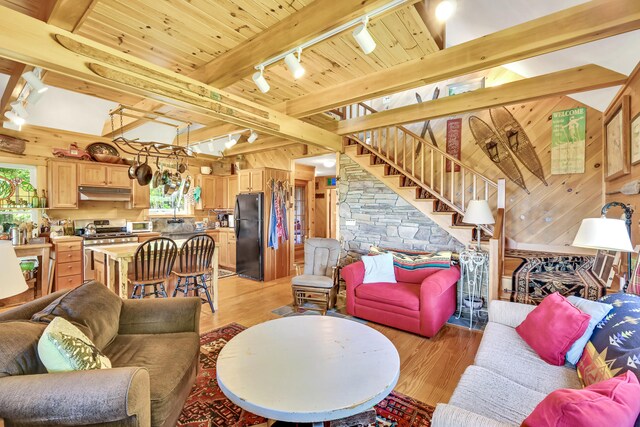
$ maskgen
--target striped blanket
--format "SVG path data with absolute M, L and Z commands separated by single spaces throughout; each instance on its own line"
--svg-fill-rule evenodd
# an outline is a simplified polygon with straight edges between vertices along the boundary
M 395 250 L 376 247 L 372 246 L 369 251 L 369 255 L 376 255 L 384 253 L 391 253 L 393 256 L 394 266 L 401 269 L 410 271 L 431 268 L 449 269 L 455 255 L 450 251 L 441 251 L 433 253 L 405 250 Z

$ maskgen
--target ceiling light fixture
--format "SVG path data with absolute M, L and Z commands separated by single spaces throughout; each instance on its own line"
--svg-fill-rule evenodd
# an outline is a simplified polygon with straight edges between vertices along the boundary
M 440 21 L 444 22 L 448 20 L 455 13 L 457 6 L 456 0 L 442 0 L 436 7 L 435 12 L 436 18 Z
M 254 82 L 258 88 L 262 93 L 266 93 L 270 90 L 270 86 L 269 84 L 266 80 L 264 76 L 264 66 L 260 65 L 262 66 L 259 66 L 259 71 L 253 74 L 252 78 Z
M 33 89 L 35 91 L 38 93 L 42 93 L 48 90 L 48 86 L 44 85 L 38 76 L 32 71 L 28 71 L 21 75 Z
M 230 148 L 237 144 L 237 139 L 235 139 L 231 136 L 233 135 L 228 135 L 228 140 L 225 144 L 225 148 L 229 149 Z
M 297 59 L 293 52 L 286 55 L 284 61 L 287 67 L 291 73 L 294 79 L 298 79 L 302 77 L 305 73 L 305 69 L 300 63 L 301 59 L 301 55 L 302 49 L 298 47 L 297 52 Z
M 366 28 L 367 22 L 370 19 L 385 13 L 403 4 L 408 2 L 408 0 L 393 0 L 380 7 L 369 12 L 365 15 L 361 16 L 332 29 L 309 40 L 294 48 L 270 58 L 255 66 L 256 70 L 260 71 L 260 74 L 256 73 L 252 76 L 256 85 L 265 93 L 267 92 L 261 88 L 259 82 L 265 68 L 279 61 L 288 58 L 292 63 L 291 67 L 288 62 L 287 65 L 293 74 L 292 66 L 298 68 L 293 63 L 296 60 L 293 54 L 302 50 L 308 48 L 339 34 L 340 34 L 353 27 L 358 26 L 355 30 L 353 35 L 358 41 L 359 34 L 368 39 L 364 45 L 359 41 L 358 42 L 365 53 L 370 53 L 376 46 L 375 42 Z M 297 65 L 304 70 L 300 64 L 300 59 L 298 55 Z M 296 77 L 294 72 L 294 78 L 300 78 L 302 74 Z
M 21 101 L 18 100 L 11 103 L 10 102 L 11 107 L 17 115 L 25 119 L 30 115 Z
M 42 97 L 44 93 L 45 92 L 38 92 L 35 90 L 31 90 L 29 94 L 26 99 L 28 105 L 35 105 L 39 102 Z
M 19 126 L 21 126 L 25 124 L 26 123 L 25 119 L 17 115 L 14 111 L 8 111 L 4 113 L 4 116 L 10 120 L 15 124 Z
M 247 142 L 251 144 L 252 143 L 256 141 L 258 137 L 258 133 L 253 130 L 252 129 L 248 138 L 247 137 Z
M 3 128 L 9 129 L 17 131 L 21 131 L 21 126 L 17 125 L 14 123 L 10 121 L 4 121 L 3 124 Z
M 323 166 L 327 168 L 330 168 L 335 166 L 336 165 L 336 161 L 334 160 L 327 160 L 323 162 Z
M 362 50 L 364 54 L 369 54 L 374 51 L 376 47 L 376 43 L 367 28 L 369 18 L 367 15 L 364 19 L 362 24 L 356 27 L 352 34 L 354 38 Z

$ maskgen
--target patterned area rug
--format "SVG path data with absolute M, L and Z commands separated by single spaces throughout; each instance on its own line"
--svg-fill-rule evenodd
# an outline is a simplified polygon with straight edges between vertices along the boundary
M 219 279 L 228 277 L 237 275 L 236 274 L 236 273 L 232 271 L 219 268 L 218 271 L 218 277 Z
M 245 411 L 228 400 L 217 385 L 216 376 L 216 363 L 219 352 L 229 340 L 247 328 L 234 323 L 203 334 L 200 339 L 201 351 L 200 360 L 201 368 L 193 388 L 185 404 L 177 425 L 192 427 L 224 427 L 267 426 L 267 420 L 263 418 Z M 434 408 L 423 403 L 394 391 L 375 407 L 377 416 L 376 427 L 429 427 Z
M 524 262 L 513 272 L 513 285 L 511 297 L 511 301 L 521 303 L 537 305 L 547 295 L 558 292 L 564 296 L 573 295 L 592 300 L 596 300 L 606 293 L 605 287 L 590 271 L 594 261 L 594 257 L 565 254 L 519 251 L 509 250 L 505 255 L 510 257 L 521 258 Z

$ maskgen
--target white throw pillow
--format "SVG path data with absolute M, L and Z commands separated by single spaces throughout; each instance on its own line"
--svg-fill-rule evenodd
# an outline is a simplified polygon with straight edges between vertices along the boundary
M 566 354 L 565 358 L 571 364 L 576 365 L 582 356 L 585 347 L 590 339 L 597 324 L 613 309 L 612 305 L 596 301 L 589 300 L 575 296 L 566 297 L 570 303 L 583 312 L 591 316 L 587 329 L 582 336 L 575 341 Z
M 112 368 L 110 360 L 99 351 L 88 337 L 83 334 L 78 328 L 62 317 L 55 317 L 45 329 L 38 343 L 38 355 L 48 372 L 65 372 L 81 370 L 104 369 Z
M 361 258 L 364 264 L 365 272 L 363 283 L 365 284 L 370 283 L 397 283 L 395 276 L 393 261 L 393 255 L 389 253 L 372 256 L 362 256 Z

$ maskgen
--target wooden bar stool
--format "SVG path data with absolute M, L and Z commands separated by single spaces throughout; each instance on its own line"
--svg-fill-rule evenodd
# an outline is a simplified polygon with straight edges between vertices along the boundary
M 194 236 L 185 241 L 180 250 L 179 267 L 174 273 L 178 277 L 176 287 L 173 292 L 173 297 L 176 297 L 178 291 L 182 291 L 185 297 L 188 296 L 189 291 L 194 291 L 198 297 L 203 290 L 212 312 L 215 312 L 212 299 L 207 284 L 205 275 L 211 272 L 211 267 L 215 245 L 214 239 L 207 235 L 203 234 Z
M 132 299 L 140 299 L 150 295 L 155 295 L 156 297 L 167 298 L 165 286 L 166 280 L 170 277 L 177 254 L 177 244 L 171 239 L 160 237 L 149 240 L 139 245 L 134 255 L 134 278 L 130 281 L 133 285 Z M 146 292 L 147 287 L 153 287 L 153 292 Z

